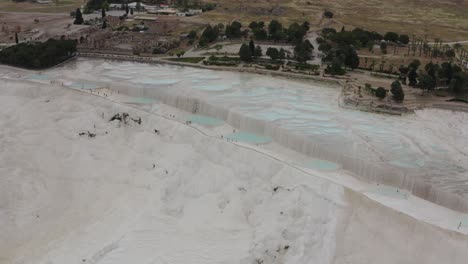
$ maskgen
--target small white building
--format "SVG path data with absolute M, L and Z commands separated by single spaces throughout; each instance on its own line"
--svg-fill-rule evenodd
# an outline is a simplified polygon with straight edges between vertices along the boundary
M 191 14 L 192 15 L 198 15 L 203 13 L 203 10 L 201 9 L 189 9 L 187 13 Z
M 131 2 L 133 3 L 129 3 L 128 6 L 130 8 L 131 8 L 135 9 L 137 5 L 137 2 Z M 140 2 L 140 6 L 144 8 L 146 8 L 147 5 L 144 4 Z

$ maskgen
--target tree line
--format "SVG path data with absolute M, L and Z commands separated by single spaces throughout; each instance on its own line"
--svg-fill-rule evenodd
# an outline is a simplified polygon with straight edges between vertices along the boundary
M 400 78 L 404 84 L 414 87 L 429 91 L 433 90 L 439 85 L 448 87 L 453 93 L 460 94 L 468 92 L 468 73 L 464 72 L 459 66 L 450 62 L 445 62 L 441 64 L 430 62 L 425 65 L 424 69 L 420 69 L 421 63 L 420 61 L 416 59 L 411 62 L 408 66 L 400 66 L 399 70 L 400 74 Z
M 224 36 L 229 39 L 247 38 L 250 34 L 253 39 L 261 41 L 266 40 L 296 44 L 303 40 L 304 37 L 309 29 L 309 23 L 305 22 L 301 24 L 295 23 L 291 24 L 287 29 L 281 23 L 276 20 L 272 20 L 267 26 L 263 21 L 258 22 L 256 21 L 250 23 L 247 28 L 243 28 L 243 25 L 237 21 L 233 21 L 232 23 L 225 25 L 221 23 L 214 26 L 208 25 L 203 32 L 199 40 L 199 46 L 205 46 L 216 40 L 221 36 Z
M 76 52 L 76 46 L 77 44 L 75 40 L 62 40 L 50 39 L 43 43 L 37 42 L 33 42 L 21 43 L 7 48 L 0 51 L 0 63 L 2 63 L 14 66 L 35 69 L 47 68 L 53 66 L 62 62 L 73 56 L 74 52 Z

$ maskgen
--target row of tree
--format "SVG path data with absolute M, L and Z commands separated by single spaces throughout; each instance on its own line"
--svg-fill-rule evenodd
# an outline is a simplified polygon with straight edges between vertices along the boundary
M 266 40 L 281 41 L 296 44 L 302 41 L 306 34 L 309 29 L 309 24 L 307 21 L 301 24 L 295 23 L 291 24 L 288 28 L 283 27 L 281 23 L 276 20 L 272 20 L 267 27 L 263 21 L 254 21 L 249 24 L 249 27 L 253 34 L 253 37 L 257 40 Z
M 468 74 L 462 71 L 460 67 L 450 62 L 445 62 L 441 64 L 430 62 L 424 66 L 424 70 L 418 70 L 422 63 L 418 60 L 414 60 L 407 66 L 400 66 L 399 70 L 401 74 L 403 82 L 405 83 L 407 77 L 409 86 L 421 88 L 421 89 L 430 91 L 436 88 L 437 85 L 440 85 L 449 87 L 451 91 L 458 94 L 468 92 Z
M 284 28 L 282 24 L 276 20 L 272 20 L 267 27 L 263 21 L 258 22 L 254 21 L 249 24 L 249 29 L 243 27 L 241 23 L 237 21 L 235 21 L 225 26 L 221 23 L 215 26 L 208 25 L 205 29 L 200 38 L 199 43 L 201 46 L 205 46 L 211 42 L 215 41 L 219 36 L 223 35 L 230 39 L 234 39 L 244 37 L 244 38 L 248 37 L 250 31 L 254 40 L 264 40 L 281 41 L 291 43 L 295 45 L 302 42 L 309 28 L 309 23 L 305 22 L 300 25 L 296 23 L 291 24 L 288 28 Z
M 50 67 L 60 63 L 71 57 L 76 51 L 76 46 L 77 44 L 75 40 L 62 40 L 50 39 L 45 42 L 33 42 L 21 43 L 7 48 L 0 51 L 0 63 L 8 64 L 10 65 L 34 69 L 38 69 Z
M 312 53 L 314 48 L 312 44 L 308 40 L 304 40 L 296 45 L 294 49 L 294 59 L 301 63 L 305 63 L 312 58 Z M 262 50 L 260 46 L 255 46 L 254 41 L 251 39 L 248 45 L 245 43 L 241 45 L 239 52 L 240 60 L 248 62 L 252 60 L 252 58 L 258 58 L 263 55 Z M 278 50 L 277 48 L 269 47 L 266 52 L 266 55 L 270 57 L 273 61 L 282 60 L 286 59 L 286 51 L 282 48 Z

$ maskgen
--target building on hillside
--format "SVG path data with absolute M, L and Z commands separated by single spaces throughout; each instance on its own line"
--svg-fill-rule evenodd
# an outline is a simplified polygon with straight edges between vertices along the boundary
M 202 14 L 203 13 L 202 9 L 189 9 L 187 13 L 187 14 L 191 16 L 198 15 Z
M 39 3 L 40 4 L 49 4 L 54 2 L 50 0 L 36 0 L 35 2 Z
M 177 9 L 171 8 L 166 8 L 162 9 L 151 9 L 146 12 L 150 14 L 165 15 L 176 15 L 179 11 Z

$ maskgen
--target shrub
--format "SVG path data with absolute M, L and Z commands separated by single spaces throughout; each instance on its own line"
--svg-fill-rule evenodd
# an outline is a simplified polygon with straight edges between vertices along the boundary
M 323 16 L 327 18 L 333 18 L 334 15 L 333 12 L 327 10 L 327 11 L 324 12 Z
M 382 87 L 378 87 L 375 92 L 376 97 L 380 98 L 378 99 L 383 99 L 385 98 L 387 94 L 387 90 Z
M 275 61 L 276 60 L 279 58 L 279 53 L 278 49 L 275 48 L 269 47 L 266 52 L 266 55 L 270 57 L 271 59 Z
M 391 92 L 393 96 L 394 100 L 399 101 L 403 101 L 404 97 L 404 93 L 402 89 L 402 87 L 399 81 L 397 80 L 391 84 Z
M 394 42 L 394 43 L 398 41 L 399 37 L 399 35 L 397 33 L 393 32 L 387 32 L 384 37 L 384 40 L 392 42 Z

